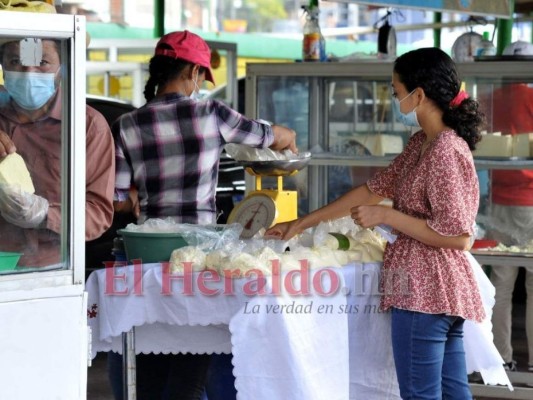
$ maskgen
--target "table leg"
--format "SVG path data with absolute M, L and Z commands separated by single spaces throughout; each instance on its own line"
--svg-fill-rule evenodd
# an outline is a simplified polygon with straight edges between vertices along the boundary
M 133 326 L 130 331 L 122 333 L 123 374 L 123 395 L 124 400 L 137 400 L 136 385 L 136 366 L 135 343 L 135 329 Z

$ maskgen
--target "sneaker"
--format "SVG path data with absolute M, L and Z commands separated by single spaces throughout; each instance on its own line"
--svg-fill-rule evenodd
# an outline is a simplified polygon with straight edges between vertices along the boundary
M 517 367 L 516 364 L 517 364 L 515 360 L 513 360 L 507 363 L 504 363 L 504 370 L 512 372 L 517 371 Z M 533 368 L 531 370 L 533 373 Z

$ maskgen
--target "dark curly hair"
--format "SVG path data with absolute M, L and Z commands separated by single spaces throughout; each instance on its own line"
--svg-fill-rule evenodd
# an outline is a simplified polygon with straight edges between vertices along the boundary
M 414 50 L 404 54 L 397 58 L 394 63 L 394 71 L 409 92 L 420 86 L 424 91 L 426 96 L 432 100 L 443 112 L 442 120 L 444 124 L 454 129 L 459 136 L 465 140 L 471 150 L 475 150 L 475 146 L 481 139 L 481 131 L 485 122 L 485 115 L 480 111 L 478 102 L 471 98 L 466 98 L 458 106 L 451 106 L 450 104 L 460 91 L 461 83 L 454 61 L 442 50 L 433 47 Z
M 147 102 L 148 102 L 154 98 L 156 94 L 156 89 L 165 85 L 166 83 L 179 77 L 189 65 L 191 69 L 195 64 L 185 60 L 177 58 L 178 59 L 162 55 L 156 55 L 151 58 L 149 64 L 149 78 L 145 84 L 144 95 Z M 200 66 L 199 73 L 201 74 L 205 73 L 206 68 Z

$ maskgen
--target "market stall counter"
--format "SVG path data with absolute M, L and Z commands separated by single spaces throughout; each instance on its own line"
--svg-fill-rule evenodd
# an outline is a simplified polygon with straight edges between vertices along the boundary
M 131 265 L 110 264 L 107 268 L 93 272 L 87 281 L 89 325 L 92 329 L 92 358 L 100 351 L 126 352 L 126 360 L 135 353 L 152 353 L 233 354 L 233 370 L 238 399 L 300 399 L 385 400 L 400 399 L 392 352 L 390 312 L 383 312 L 380 306 L 381 293 L 380 282 L 383 254 L 386 243 L 396 239 L 385 229 L 360 229 L 348 218 L 320 224 L 311 235 L 301 234 L 295 241 L 283 242 L 263 238 L 241 241 L 236 236 L 241 229 L 188 226 L 179 226 L 189 245 L 164 252 L 169 262 L 143 264 L 141 260 L 129 257 Z M 487 384 L 512 386 L 503 368 L 502 360 L 492 342 L 490 316 L 494 298 L 494 289 L 478 263 L 470 254 L 466 253 L 475 274 L 487 314 L 483 323 L 465 322 L 464 339 L 468 373 L 479 371 Z M 127 362 L 125 378 L 129 392 L 136 387 Z M 133 339 L 133 349 L 123 337 Z
M 217 279 L 211 272 L 206 271 L 171 275 L 164 264 L 138 264 L 95 271 L 90 275 L 86 286 L 88 294 L 88 320 L 93 333 L 92 358 L 100 351 L 122 352 L 122 333 L 135 328 L 135 353 L 233 353 L 235 382 L 239 399 L 263 399 L 286 398 L 289 393 L 291 399 L 399 399 L 390 343 L 390 324 L 387 314 L 379 312 L 378 280 L 381 263 L 351 263 L 340 268 L 304 269 L 302 273 L 289 272 L 259 279 L 255 276 Z

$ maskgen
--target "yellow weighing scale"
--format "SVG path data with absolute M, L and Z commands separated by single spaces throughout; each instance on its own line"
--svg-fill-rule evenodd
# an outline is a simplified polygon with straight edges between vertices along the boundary
M 268 228 L 277 223 L 293 220 L 297 218 L 298 199 L 296 191 L 288 190 L 283 190 L 283 177 L 294 175 L 307 166 L 311 156 L 309 152 L 301 157 L 288 160 L 256 161 L 238 161 L 250 175 L 255 176 L 255 183 L 256 189 L 247 195 L 231 212 L 228 217 L 227 223 L 239 223 L 244 227 L 240 237 L 245 239 L 253 237 L 261 228 Z M 262 189 L 262 177 L 271 176 L 277 177 L 277 189 Z

